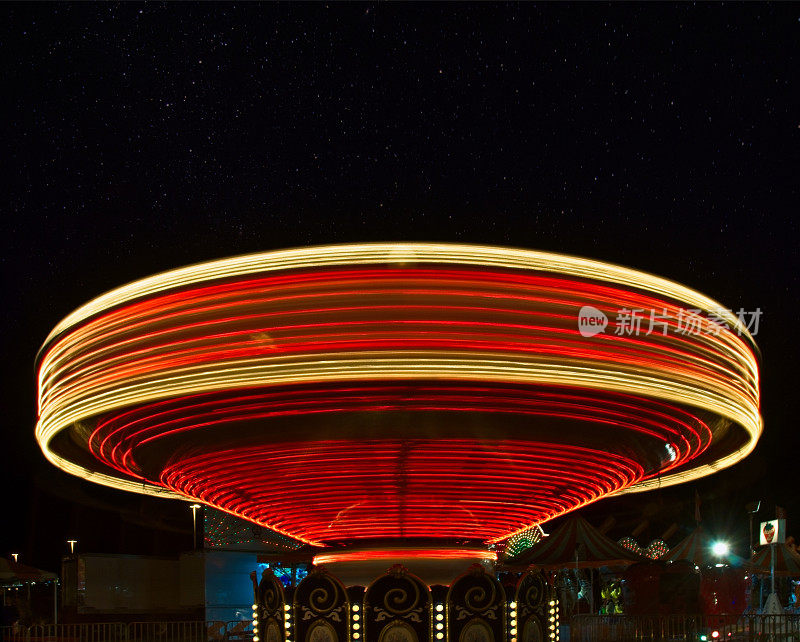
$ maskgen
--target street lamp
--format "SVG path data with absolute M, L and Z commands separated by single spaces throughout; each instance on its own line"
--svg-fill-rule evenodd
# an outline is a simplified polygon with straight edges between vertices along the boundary
M 196 550 L 197 546 L 197 522 L 196 520 L 197 510 L 201 508 L 200 504 L 195 503 L 189 506 L 191 507 L 193 518 L 193 550 Z
M 11 555 L 13 558 L 15 563 L 19 562 L 18 561 L 18 558 L 19 554 L 17 553 L 11 553 Z
M 69 544 L 70 548 L 70 554 L 74 556 L 75 546 L 77 544 L 77 540 L 71 539 L 66 541 Z

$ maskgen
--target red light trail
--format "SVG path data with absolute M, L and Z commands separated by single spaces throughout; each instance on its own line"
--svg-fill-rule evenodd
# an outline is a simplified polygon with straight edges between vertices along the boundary
M 319 544 L 375 539 L 426 538 L 495 541 L 612 493 L 649 488 L 656 477 L 662 485 L 699 477 L 740 460 L 753 448 L 760 432 L 758 370 L 751 341 L 732 316 L 722 325 L 702 317 L 698 334 L 678 333 L 679 318 L 688 309 L 712 312 L 714 302 L 677 284 L 622 268 L 558 255 L 471 246 L 375 244 L 299 250 L 228 259 L 159 275 L 106 294 L 71 315 L 50 335 L 39 358 L 39 440 L 48 459 L 68 471 L 122 489 L 196 499 L 307 542 Z M 622 309 L 657 311 L 664 320 L 663 333 L 615 334 L 614 313 Z M 606 333 L 584 338 L 577 330 L 578 310 L 592 305 L 612 319 Z

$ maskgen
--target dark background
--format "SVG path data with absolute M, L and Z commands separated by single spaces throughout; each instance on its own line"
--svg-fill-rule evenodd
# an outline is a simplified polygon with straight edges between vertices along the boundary
M 584 255 L 664 275 L 708 294 L 728 307 L 764 310 L 757 341 L 762 351 L 764 437 L 748 461 L 694 484 L 601 502 L 584 512 L 597 525 L 610 514 L 618 520 L 609 534 L 619 538 L 648 517 L 641 544 L 677 523 L 670 545 L 694 526 L 694 490 L 701 494 L 704 525 L 747 549 L 746 501 L 764 500 L 758 519 L 773 518 L 775 504 L 787 507 L 790 533 L 798 534 L 797 326 L 800 105 L 800 6 L 793 4 L 613 5 L 377 4 L 87 4 L 36 4 L 0 7 L 2 298 L 2 453 L 0 553 L 20 552 L 22 561 L 55 569 L 70 536 L 84 552 L 167 553 L 191 546 L 191 514 L 186 505 L 125 494 L 78 481 L 47 464 L 35 443 L 35 353 L 51 328 L 72 309 L 108 289 L 161 270 L 233 254 L 308 244 L 369 240 L 446 240 L 510 245 Z

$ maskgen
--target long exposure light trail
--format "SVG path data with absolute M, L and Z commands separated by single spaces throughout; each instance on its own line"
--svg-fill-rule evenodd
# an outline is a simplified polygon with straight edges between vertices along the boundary
M 491 543 L 607 495 L 684 482 L 734 464 L 753 450 L 760 434 L 758 365 L 752 339 L 735 315 L 704 295 L 659 277 L 591 260 L 515 249 L 441 244 L 366 244 L 285 250 L 215 261 L 149 277 L 100 296 L 66 317 L 47 338 L 38 358 L 39 409 L 36 436 L 47 459 L 68 472 L 123 490 L 199 500 L 312 544 L 379 538 L 466 537 Z M 606 314 L 609 328 L 590 337 L 578 333 L 578 313 L 586 305 Z M 616 317 L 623 309 L 658 318 L 658 327 L 634 332 Z M 697 324 L 691 333 L 681 325 L 689 313 Z

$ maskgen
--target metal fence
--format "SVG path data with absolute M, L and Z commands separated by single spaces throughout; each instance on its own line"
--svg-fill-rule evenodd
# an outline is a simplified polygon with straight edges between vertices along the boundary
M 251 642 L 253 635 L 251 621 L 194 621 L 163 622 L 101 623 L 91 623 L 24 626 L 10 626 L 0 627 L 0 642 Z
M 678 642 L 682 641 L 705 642 L 800 642 L 800 615 L 753 615 L 731 616 L 727 615 L 705 616 L 672 615 L 668 616 L 611 616 L 577 615 L 571 619 L 570 642 L 638 642 Z

